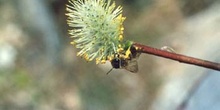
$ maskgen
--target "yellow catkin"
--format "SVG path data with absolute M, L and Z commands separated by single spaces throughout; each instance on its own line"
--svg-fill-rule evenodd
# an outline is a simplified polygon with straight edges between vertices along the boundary
M 67 13 L 66 14 L 68 18 L 67 19 L 67 23 L 72 29 L 69 30 L 69 33 L 73 39 L 75 40 L 70 43 L 73 45 L 78 49 L 80 49 L 80 50 L 77 54 L 77 56 L 81 56 L 83 58 L 87 61 L 91 61 L 95 59 L 97 64 L 101 63 L 105 63 L 107 61 L 105 60 L 110 61 L 115 58 L 119 58 L 119 54 L 125 55 L 125 48 L 123 40 L 124 40 L 123 31 L 124 31 L 123 22 L 126 18 L 122 16 L 122 6 L 116 6 L 115 2 L 111 2 L 111 0 L 67 0 L 70 2 L 66 6 Z M 89 35 L 92 38 L 88 38 Z

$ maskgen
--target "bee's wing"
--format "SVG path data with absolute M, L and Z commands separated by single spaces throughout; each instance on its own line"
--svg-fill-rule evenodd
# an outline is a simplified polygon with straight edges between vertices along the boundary
M 136 53 L 135 56 L 131 56 L 133 57 L 129 60 L 127 60 L 127 66 L 124 67 L 125 69 L 131 72 L 136 73 L 138 72 L 138 64 L 137 59 L 139 58 L 140 54 L 141 53 Z
M 138 64 L 137 59 L 133 58 L 135 59 L 132 59 L 128 61 L 128 65 L 124 67 L 125 69 L 131 72 L 136 73 L 138 72 Z
M 136 53 L 136 56 L 132 56 L 135 57 L 133 58 L 137 60 L 141 54 L 142 53 Z

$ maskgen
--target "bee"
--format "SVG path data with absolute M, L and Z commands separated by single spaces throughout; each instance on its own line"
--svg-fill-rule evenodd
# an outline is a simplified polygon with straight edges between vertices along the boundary
M 140 54 L 141 53 L 137 53 L 135 47 L 132 46 L 127 50 L 129 54 L 128 53 L 128 57 L 125 57 L 126 54 L 125 53 L 121 55 L 117 54 L 116 54 L 115 58 L 110 61 L 112 66 L 112 68 L 107 74 L 111 72 L 113 68 L 116 69 L 125 69 L 133 73 L 137 73 L 138 71 L 138 64 L 137 59 L 139 58 Z

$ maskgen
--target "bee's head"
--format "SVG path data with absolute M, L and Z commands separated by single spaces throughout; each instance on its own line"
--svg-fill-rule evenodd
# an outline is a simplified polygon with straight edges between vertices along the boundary
M 111 62 L 112 67 L 118 69 L 120 68 L 120 59 L 115 58 L 115 60 L 114 58 Z
M 135 58 L 136 57 L 138 53 L 137 54 L 137 50 L 133 45 L 130 47 L 130 51 L 132 56 L 131 57 Z

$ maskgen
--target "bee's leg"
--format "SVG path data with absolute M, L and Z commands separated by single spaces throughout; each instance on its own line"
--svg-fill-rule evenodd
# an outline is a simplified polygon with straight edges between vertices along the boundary
M 107 75 L 114 69 L 112 68 L 105 74 Z

